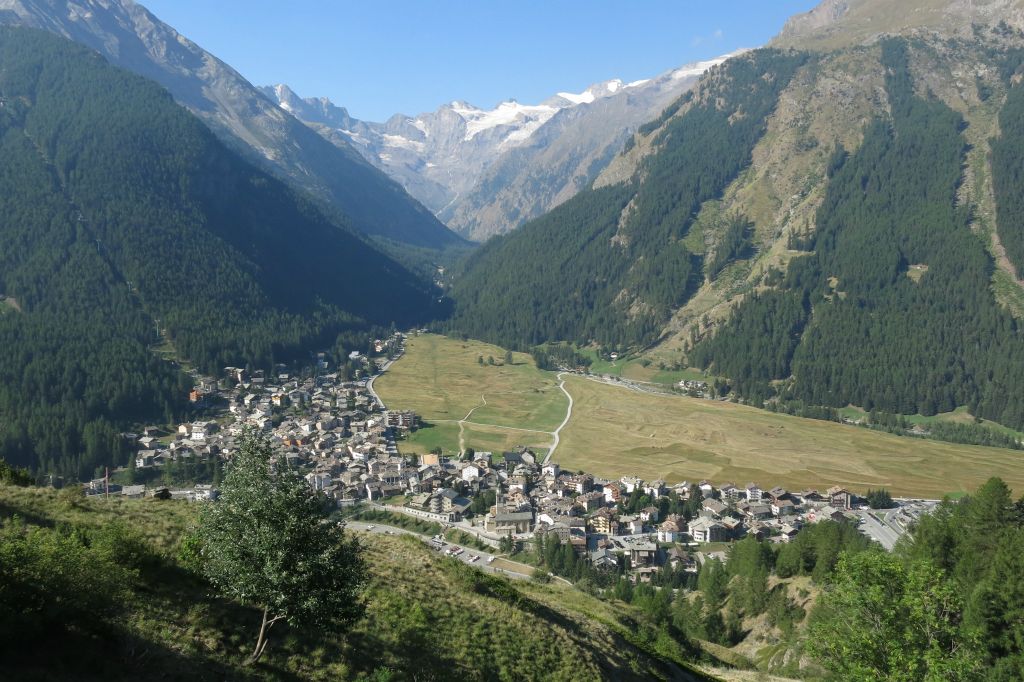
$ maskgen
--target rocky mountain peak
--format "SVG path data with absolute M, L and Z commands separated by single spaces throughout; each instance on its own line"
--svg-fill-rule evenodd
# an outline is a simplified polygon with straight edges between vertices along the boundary
M 824 0 L 809 12 L 796 15 L 789 19 L 777 38 L 772 42 L 772 46 L 824 50 L 829 50 L 872 42 L 884 35 L 905 35 L 922 31 L 950 36 L 969 37 L 977 26 L 994 26 L 1002 22 L 1014 29 L 1024 29 L 1024 0 L 899 0 Z
M 649 79 L 627 82 L 617 78 L 591 84 L 581 92 L 561 91 L 534 105 L 509 98 L 488 109 L 457 98 L 432 111 L 416 115 L 396 114 L 383 123 L 358 121 L 324 98 L 298 98 L 289 88 L 264 88 L 266 94 L 330 140 L 354 145 L 366 159 L 392 176 L 452 228 L 477 240 L 501 233 L 567 199 L 596 176 L 636 127 L 660 114 L 662 109 L 692 86 L 703 72 L 732 55 L 686 65 Z

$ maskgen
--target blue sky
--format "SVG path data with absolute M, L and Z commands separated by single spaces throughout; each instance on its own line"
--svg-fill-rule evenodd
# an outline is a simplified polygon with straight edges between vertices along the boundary
M 157 16 L 228 63 L 257 85 L 285 82 L 302 96 L 326 96 L 360 119 L 380 121 L 395 113 L 418 114 L 457 98 L 487 109 L 508 98 L 533 104 L 559 91 L 581 92 L 591 83 L 617 77 L 629 81 L 650 77 L 674 67 L 746 47 L 761 46 L 780 29 L 788 16 L 811 9 L 819 0 L 523 0 L 501 3 L 488 0 L 287 0 L 139 0 Z

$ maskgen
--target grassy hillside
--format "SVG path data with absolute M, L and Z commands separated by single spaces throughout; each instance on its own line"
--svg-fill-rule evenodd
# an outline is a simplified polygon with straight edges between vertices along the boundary
M 980 2 L 951 2 L 947 0 L 907 0 L 897 3 L 886 0 L 823 0 L 820 5 L 809 12 L 792 17 L 771 44 L 777 47 L 798 46 L 802 49 L 831 50 L 876 40 L 883 34 L 935 31 L 947 35 L 970 36 L 977 26 L 989 27 L 1004 22 L 1016 28 L 1024 27 L 1024 5 L 1018 0 L 984 0 Z
M 260 679 L 489 680 L 705 679 L 685 671 L 684 652 L 678 645 L 656 639 L 630 607 L 616 608 L 569 587 L 505 581 L 435 554 L 414 539 L 367 535 L 365 542 L 372 577 L 365 596 L 365 616 L 343 641 L 314 632 L 290 629 L 279 633 L 261 664 L 244 667 L 260 619 L 255 611 L 210 597 L 210 587 L 174 559 L 184 529 L 193 518 L 195 508 L 180 502 L 78 500 L 47 490 L 0 487 L 0 538 L 5 552 L 15 515 L 31 525 L 84 537 L 117 521 L 133 528 L 124 535 L 138 540 L 124 594 L 88 619 L 71 622 L 27 643 L 5 638 L 5 676 L 11 679 L 137 679 L 141 676 L 169 679 Z M 0 609 L 2 631 L 10 632 L 16 617 Z M 0 553 L 0 570 L 13 571 L 6 553 Z
M 706 479 L 743 485 L 749 481 L 794 488 L 843 485 L 855 490 L 884 487 L 900 495 L 938 497 L 948 492 L 971 490 L 991 476 L 1002 476 L 1016 491 L 1024 490 L 1024 452 L 891 435 L 854 426 L 778 414 L 733 403 L 647 393 L 569 375 L 564 386 L 574 398 L 573 414 L 563 431 L 554 459 L 566 469 L 582 469 L 613 478 L 628 474 L 673 481 Z M 504 357 L 500 347 L 427 335 L 409 339 L 406 355 L 375 383 L 386 405 L 415 410 L 428 417 L 457 414 L 456 421 L 487 397 L 489 412 L 473 411 L 472 422 L 501 424 L 494 427 L 465 426 L 465 445 L 489 451 L 504 443 L 550 443 L 546 435 L 512 431 L 508 427 L 547 429 L 557 412 L 564 419 L 565 401 L 553 373 L 538 371 L 525 355 L 514 354 L 516 364 L 508 369 L 477 364 L 477 355 Z M 457 448 L 459 429 L 457 421 L 440 422 L 415 434 L 410 451 L 426 451 L 439 444 L 447 453 Z M 962 410 L 943 417 L 953 423 L 968 418 Z M 544 420 L 530 421 L 537 414 L 547 414 Z

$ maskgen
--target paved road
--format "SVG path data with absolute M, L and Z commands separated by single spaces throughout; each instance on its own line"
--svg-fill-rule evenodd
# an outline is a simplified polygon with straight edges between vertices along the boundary
M 390 359 L 382 365 L 379 372 L 368 379 L 366 383 L 366 388 L 369 394 L 375 399 L 382 409 L 386 409 L 382 400 L 373 388 L 373 384 L 376 378 L 377 378 L 387 371 L 394 362 L 402 357 L 404 352 L 391 359 Z
M 521 568 L 521 572 L 494 568 L 487 561 L 493 557 L 497 559 L 498 555 L 472 548 L 466 547 L 460 555 L 455 557 L 462 562 L 480 569 L 485 572 L 503 575 L 515 579 L 529 579 L 532 572 L 532 567 L 502 558 L 506 565 L 511 564 Z M 418 538 L 426 544 L 432 547 L 430 536 L 405 529 L 384 524 L 350 520 L 345 522 L 348 529 L 376 534 L 405 535 L 410 535 Z M 445 541 L 440 552 L 457 545 Z M 480 557 L 475 561 L 471 561 L 474 556 Z
M 863 510 L 855 513 L 862 519 L 860 526 L 861 532 L 880 543 L 887 551 L 891 551 L 903 533 L 894 525 L 892 518 L 898 510 L 884 510 L 871 511 Z

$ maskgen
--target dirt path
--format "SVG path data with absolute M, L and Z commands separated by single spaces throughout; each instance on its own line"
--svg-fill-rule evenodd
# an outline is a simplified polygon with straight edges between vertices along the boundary
M 560 442 L 560 432 L 568 423 L 572 417 L 573 403 L 573 398 L 565 388 L 565 380 L 563 377 L 564 373 L 560 373 L 556 376 L 560 381 L 559 386 L 560 390 L 565 394 L 569 401 L 566 415 L 563 421 L 551 435 L 553 436 L 553 443 L 542 464 L 547 465 Z
M 485 395 L 481 394 L 481 404 L 471 409 L 463 419 L 458 421 L 459 427 L 459 445 L 460 455 L 464 454 L 465 450 L 464 427 L 474 412 L 478 409 L 487 405 Z

